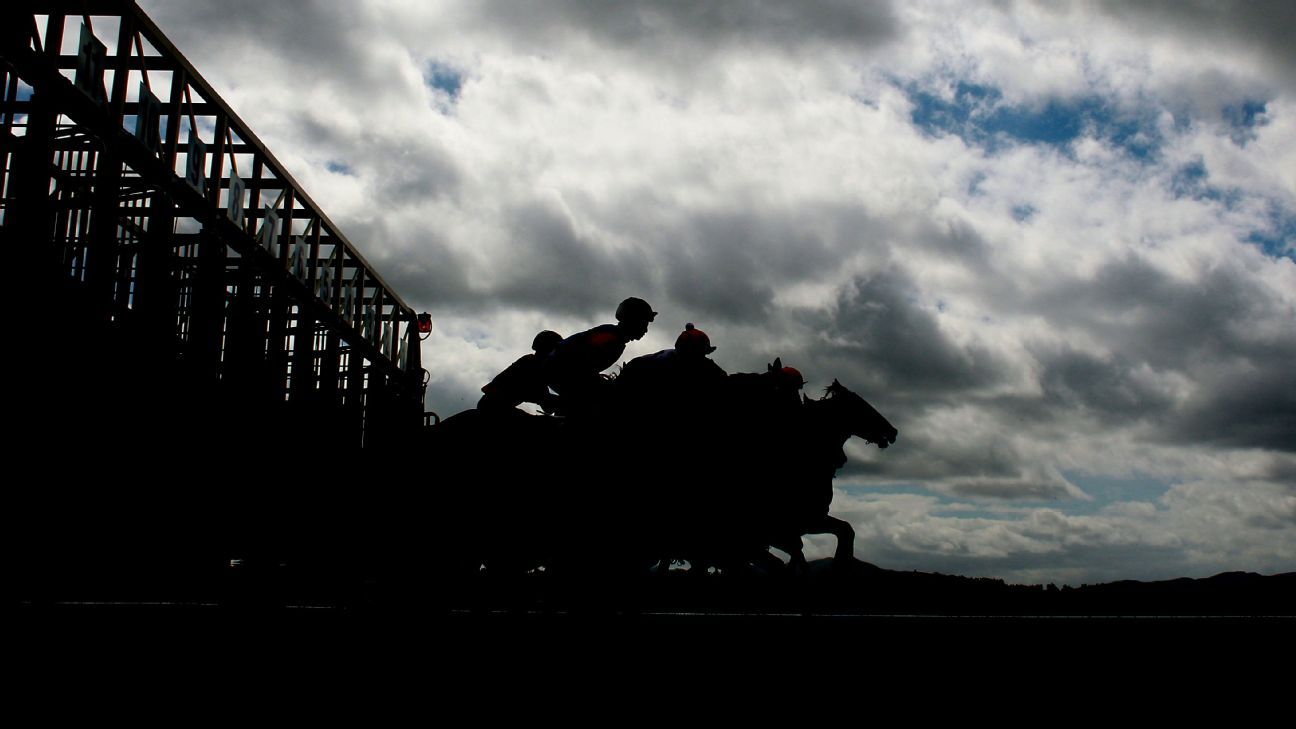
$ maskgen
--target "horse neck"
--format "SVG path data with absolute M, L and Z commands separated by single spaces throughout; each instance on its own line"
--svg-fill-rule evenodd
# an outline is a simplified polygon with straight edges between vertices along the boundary
M 851 429 L 837 414 L 831 403 L 825 400 L 809 400 L 805 406 L 804 417 L 807 432 L 814 438 L 816 442 L 841 448 L 852 435 Z

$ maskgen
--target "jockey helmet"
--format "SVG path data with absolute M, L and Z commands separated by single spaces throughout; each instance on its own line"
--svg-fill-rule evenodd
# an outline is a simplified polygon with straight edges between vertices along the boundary
M 785 366 L 778 370 L 776 375 L 779 386 L 788 387 L 798 390 L 804 386 L 805 382 L 800 372 L 795 368 L 789 366 Z
M 647 302 L 637 297 L 628 297 L 617 308 L 615 316 L 618 322 L 652 322 L 658 313 L 653 311 Z
M 550 330 L 545 330 L 538 333 L 533 340 L 531 348 L 534 352 L 541 353 L 547 353 L 552 351 L 563 338 L 560 334 Z
M 709 338 L 702 330 L 695 328 L 695 324 L 687 323 L 684 331 L 680 334 L 675 343 L 675 349 L 683 354 L 703 356 L 714 352 L 717 347 L 711 346 Z

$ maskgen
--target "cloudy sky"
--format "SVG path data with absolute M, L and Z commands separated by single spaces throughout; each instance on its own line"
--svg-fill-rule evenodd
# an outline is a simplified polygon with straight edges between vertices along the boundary
M 760 2 L 594 2 L 139 0 L 141 4 L 413 308 L 431 311 L 438 327 L 422 352 L 432 377 L 427 406 L 446 415 L 474 405 L 481 385 L 523 352 L 539 328 L 571 333 L 608 321 L 619 299 L 640 295 L 662 313 L 648 337 L 627 349 L 627 358 L 668 347 L 686 320 L 709 332 L 727 371 L 756 371 L 779 355 L 820 389 L 836 378 L 868 399 L 900 429 L 899 442 L 886 452 L 854 441 L 832 509 L 858 529 L 857 556 L 885 567 L 1062 583 L 1296 570 L 1296 43 L 1296 6 L 1289 2 Z M 811 551 L 827 555 L 831 541 L 811 541 Z

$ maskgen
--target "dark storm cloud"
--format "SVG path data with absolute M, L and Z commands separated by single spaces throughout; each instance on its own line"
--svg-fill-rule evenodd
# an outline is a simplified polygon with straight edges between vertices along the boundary
M 1021 446 L 1028 442 L 1020 428 L 1005 419 L 982 415 L 962 427 L 953 429 L 941 425 L 912 404 L 902 403 L 896 411 L 891 411 L 888 403 L 885 414 L 901 433 L 897 443 L 883 452 L 854 439 L 847 444 L 848 463 L 837 475 L 839 482 L 920 484 L 936 492 L 976 499 L 1039 501 L 1082 497 L 1081 491 L 1057 471 L 1040 467 L 1037 457 Z M 883 392 L 879 398 L 868 398 L 876 405 L 892 398 Z
M 1170 426 L 1169 435 L 1174 441 L 1232 448 L 1262 448 L 1296 453 L 1296 390 L 1293 386 L 1293 364 L 1296 360 L 1296 347 L 1292 347 L 1290 356 L 1277 361 L 1248 361 L 1235 364 L 1225 374 L 1206 382 L 1189 400 Z
M 327 110 L 306 108 L 288 121 L 294 127 L 296 142 L 313 149 L 330 150 L 347 158 L 347 163 L 332 162 L 325 165 L 332 171 L 345 170 L 344 174 L 361 174 L 373 187 L 373 191 L 385 210 L 424 202 L 457 192 L 465 176 L 454 156 L 436 138 L 410 138 L 376 124 L 364 136 L 358 137 L 353 130 L 339 123 L 339 118 Z
M 382 248 L 374 252 L 381 242 L 406 239 L 406 234 L 400 221 L 389 220 L 380 216 L 348 221 L 346 227 L 348 237 L 354 241 L 364 241 L 366 258 L 379 269 L 385 280 L 411 305 L 423 306 L 443 302 L 450 303 L 481 299 L 480 293 L 473 289 L 472 262 L 466 254 L 457 248 L 432 226 L 420 232 L 419 242 L 426 245 L 415 252 L 404 249 Z
M 686 250 L 681 254 L 679 264 L 666 268 L 664 294 L 685 310 L 698 313 L 695 318 L 749 321 L 766 319 L 771 312 L 774 300 L 774 288 L 769 284 L 767 271 L 758 260 L 749 255 L 703 248 L 695 250 Z
M 606 250 L 576 230 L 572 220 L 553 203 L 542 199 L 516 203 L 499 212 L 508 241 L 486 246 L 461 245 L 445 239 L 430 219 L 426 230 L 418 231 L 418 251 L 383 248 L 385 252 L 373 260 L 405 299 L 456 311 L 460 317 L 506 309 L 539 311 L 559 316 L 591 315 L 601 319 L 624 297 L 653 290 L 649 281 L 651 268 L 638 249 Z M 353 224 L 357 237 L 373 243 L 388 240 L 410 240 L 409 226 L 420 226 L 418 217 L 384 221 L 360 221 Z
M 1131 256 L 1104 264 L 1093 276 L 1078 277 L 1012 303 L 1020 293 L 1007 286 L 1006 310 L 1039 310 L 1062 331 L 1073 330 L 1098 339 L 1094 350 L 1064 344 L 1023 341 L 1038 383 L 1038 393 L 984 394 L 984 389 L 1008 378 L 1007 354 L 957 344 L 939 328 L 937 311 L 920 303 L 912 280 L 892 269 L 859 278 L 845 289 L 830 318 L 818 325 L 824 336 L 808 352 L 820 366 L 896 408 L 887 414 L 906 436 L 903 446 L 889 450 L 886 458 L 851 462 L 841 476 L 926 483 L 941 491 L 973 497 L 1054 498 L 1076 493 L 1060 475 L 1034 473 L 1034 457 L 1013 445 L 1012 437 L 1025 433 L 1037 441 L 1078 436 L 1117 437 L 1140 425 L 1152 440 L 1227 448 L 1296 449 L 1296 392 L 1287 384 L 1296 354 L 1296 330 L 1289 305 L 1240 266 L 1216 266 L 1189 278 L 1173 275 L 1140 258 Z M 931 425 L 924 414 L 962 405 L 980 412 L 976 433 L 954 438 L 947 432 L 924 433 Z
M 462 182 L 463 174 L 452 156 L 435 144 L 410 143 L 392 139 L 378 145 L 366 145 L 360 149 L 367 159 L 381 159 L 381 168 L 373 170 L 378 197 L 384 205 L 397 206 L 422 203 L 456 192 Z
M 1174 405 L 1173 397 L 1147 378 L 1139 376 L 1139 364 L 1119 354 L 1105 358 L 1086 351 L 1068 349 L 1061 352 L 1040 353 L 1037 358 L 1043 370 L 1040 379 L 1043 392 L 1038 405 L 1056 411 L 1069 410 L 1077 414 L 1096 418 L 1106 425 L 1129 425 L 1138 420 L 1165 415 Z
M 888 449 L 884 457 L 862 461 L 849 461 L 843 474 L 860 473 L 878 474 L 894 480 L 918 482 L 953 477 L 964 483 L 1004 483 L 1022 478 L 1025 460 L 1011 439 L 1012 431 L 998 432 L 988 429 L 958 434 L 957 438 L 916 428 L 900 430 L 904 441 Z M 894 413 L 892 422 L 903 422 L 902 413 Z
M 1296 334 L 1271 339 L 1252 336 L 1255 324 L 1291 318 L 1291 308 L 1259 283 L 1253 274 L 1236 266 L 1226 265 L 1211 267 L 1190 278 L 1174 276 L 1132 253 L 1122 258 L 1106 263 L 1090 278 L 1077 278 L 1056 284 L 1035 297 L 1033 309 L 1047 313 L 1051 319 L 1099 333 L 1117 350 L 1158 368 L 1178 369 L 1199 359 L 1213 359 L 1222 354 L 1267 360 L 1288 353 Z
M 882 251 L 877 233 L 885 227 L 853 208 L 835 204 L 818 204 L 794 209 L 743 209 L 694 213 L 683 215 L 652 255 L 661 268 L 662 293 L 696 318 L 734 323 L 757 324 L 769 320 L 775 309 L 775 299 L 781 290 L 798 283 L 819 281 L 837 271 L 845 258 L 867 250 Z
M 869 452 L 864 460 L 853 458 L 839 476 L 844 479 L 863 476 L 872 481 L 923 483 L 947 493 L 994 499 L 1053 499 L 1076 495 L 1075 488 L 1059 475 L 1033 468 L 1031 455 L 1022 452 L 1015 439 L 1020 429 L 1014 419 L 998 419 L 991 408 L 957 433 L 933 425 L 927 417 L 943 409 L 964 406 L 986 407 L 982 391 L 1010 379 L 1011 363 L 1002 355 L 980 345 L 957 343 L 939 324 L 937 310 L 920 302 L 914 280 L 902 270 L 893 266 L 856 278 L 844 287 L 834 308 L 810 317 L 806 325 L 820 333 L 801 354 L 820 372 L 829 373 L 865 396 L 899 428 L 903 438 L 882 457 Z M 1055 410 L 1043 416 L 1045 420 L 1058 418 Z
M 1235 52 L 1246 53 L 1258 51 L 1277 71 L 1276 78 L 1290 91 L 1296 91 L 1296 44 L 1292 44 L 1292 29 L 1296 27 L 1296 5 L 1288 0 L 1143 0 L 1139 2 L 1125 2 L 1121 0 L 1101 0 L 1098 4 L 1104 12 L 1151 35 L 1185 36 L 1191 41 L 1217 44 Z
M 494 269 L 484 275 L 494 281 L 489 294 L 499 302 L 563 314 L 577 314 L 607 311 L 629 294 L 649 290 L 650 267 L 639 249 L 602 249 L 598 243 L 577 230 L 571 217 L 550 200 L 539 200 L 515 207 L 506 214 L 506 222 L 511 238 L 507 251 L 500 250 L 498 259 L 489 263 Z
M 474 6 L 483 23 L 505 32 L 535 53 L 544 53 L 547 47 L 586 38 L 601 46 L 654 54 L 670 49 L 682 49 L 688 60 L 726 49 L 774 48 L 787 52 L 830 45 L 863 52 L 892 40 L 901 31 L 888 2 L 859 3 L 848 0 L 810 0 L 793 4 L 769 0 L 726 2 L 718 0 L 691 0 L 622 2 L 607 3 L 594 0 L 561 0 L 543 3 L 486 2 Z M 670 59 L 654 58 L 655 63 Z
M 925 220 L 910 224 L 910 230 L 898 230 L 894 233 L 902 244 L 917 246 L 946 260 L 958 261 L 969 271 L 983 277 L 1003 278 L 992 268 L 993 247 L 974 226 L 958 218 L 938 226 Z M 897 249 L 896 254 L 903 257 L 907 251 Z
M 1266 462 L 1262 464 L 1258 477 L 1283 486 L 1296 495 L 1296 456 L 1281 454 L 1271 454 Z
M 1296 449 L 1296 398 L 1291 387 L 1291 363 L 1296 361 L 1296 318 L 1277 293 L 1265 287 L 1249 272 L 1237 266 L 1216 266 L 1190 278 L 1174 276 L 1133 255 L 1104 264 L 1093 277 L 1057 285 L 1036 300 L 1036 307 L 1059 325 L 1096 336 L 1100 351 L 1031 347 L 1041 368 L 1042 398 L 1038 407 L 1065 409 L 1115 427 L 1146 419 L 1158 423 L 1163 437 L 1178 442 L 1198 442 L 1221 446 Z M 1168 383 L 1177 379 L 1192 387 L 1186 402 L 1177 402 Z
M 828 364 L 827 368 L 854 382 L 867 383 L 869 390 L 886 390 L 893 396 L 910 396 L 930 400 L 994 383 L 1001 378 L 1002 364 L 993 352 L 976 345 L 963 346 L 956 343 L 941 330 L 934 311 L 919 302 L 916 288 L 907 274 L 895 267 L 857 278 L 843 290 L 829 319 L 821 323 L 822 338 L 814 346 L 813 357 Z
M 209 56 L 225 51 L 259 47 L 273 49 L 277 58 L 291 62 L 301 68 L 326 68 L 333 72 L 363 65 L 368 55 L 362 28 L 370 26 L 363 6 L 357 3 L 339 3 L 326 0 L 304 0 L 268 3 L 261 0 L 229 0 L 221 3 L 183 3 L 149 2 L 146 7 L 149 15 L 186 55 Z
M 300 0 L 292 2 L 264 2 L 260 0 L 232 0 L 228 2 L 149 2 L 144 7 L 159 26 L 187 56 L 222 61 L 215 69 L 227 73 L 235 69 L 241 76 L 225 77 L 227 88 L 258 84 L 251 76 L 279 79 L 284 86 L 281 96 L 286 101 L 311 99 L 311 111 L 326 112 L 316 100 L 322 90 L 328 92 L 324 99 L 362 109 L 378 100 L 395 103 L 422 90 L 422 79 L 409 79 L 402 71 L 400 64 L 408 58 L 403 54 L 377 52 L 384 42 L 393 42 L 391 30 L 382 27 L 383 16 L 364 3 L 321 0 Z M 240 115 L 255 120 L 255 110 L 241 108 Z M 269 65 L 257 62 L 274 59 Z

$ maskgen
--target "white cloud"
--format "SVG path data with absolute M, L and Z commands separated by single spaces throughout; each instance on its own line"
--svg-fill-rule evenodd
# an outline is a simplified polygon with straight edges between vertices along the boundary
M 857 531 L 856 554 L 864 559 L 895 568 L 916 568 L 977 576 L 997 576 L 1012 582 L 1076 584 L 1117 579 L 1168 579 L 1181 576 L 1201 577 L 1240 568 L 1262 572 L 1288 571 L 1292 552 L 1296 547 L 1296 494 L 1288 487 L 1264 481 L 1203 481 L 1173 486 L 1157 501 L 1115 502 L 1092 514 L 1070 515 L 1058 508 L 984 509 L 986 516 L 969 516 L 968 511 L 984 511 L 972 503 L 943 501 L 935 497 L 836 490 L 833 513 L 851 522 Z M 833 547 L 831 538 L 808 538 L 810 556 L 829 556 Z

